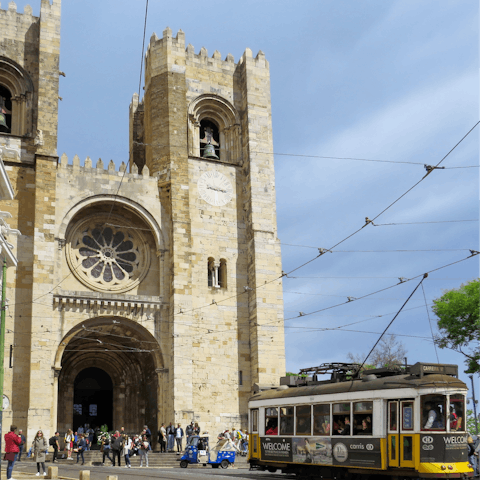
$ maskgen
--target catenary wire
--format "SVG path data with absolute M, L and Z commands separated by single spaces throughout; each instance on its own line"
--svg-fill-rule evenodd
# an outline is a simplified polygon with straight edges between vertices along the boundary
M 426 296 L 423 284 L 422 282 L 422 290 L 425 303 L 425 307 L 426 309 L 428 321 L 431 333 L 431 337 L 433 342 L 434 347 L 437 360 L 437 363 L 440 363 L 438 354 L 437 347 L 434 336 L 432 324 L 429 313 Z

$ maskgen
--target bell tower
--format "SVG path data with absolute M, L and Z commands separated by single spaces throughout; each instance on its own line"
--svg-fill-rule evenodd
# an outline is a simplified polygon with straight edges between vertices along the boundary
M 168 247 L 159 254 L 164 265 L 163 289 L 168 306 L 158 319 L 157 330 L 164 354 L 166 367 L 162 375 L 164 406 L 158 417 L 182 422 L 188 418 L 197 418 L 205 425 L 246 425 L 247 402 L 254 384 L 278 384 L 278 377 L 285 374 L 285 360 L 280 245 L 277 235 L 269 66 L 261 50 L 255 58 L 248 47 L 237 64 L 229 53 L 223 61 L 218 50 L 210 57 L 204 47 L 196 54 L 192 45 L 185 46 L 185 34 L 181 30 L 174 36 L 168 27 L 160 39 L 152 35 L 145 60 L 145 95 L 142 101 L 135 95 L 130 106 L 130 166 L 135 170 L 147 167 L 158 180 L 159 199 L 162 211 L 162 230 L 168 238 Z

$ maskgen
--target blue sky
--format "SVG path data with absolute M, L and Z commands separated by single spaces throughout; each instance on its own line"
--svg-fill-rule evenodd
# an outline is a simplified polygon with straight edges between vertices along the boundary
M 298 156 L 275 155 L 278 223 L 285 272 L 316 256 L 317 250 L 293 245 L 329 248 L 362 226 L 367 215 L 371 219 L 425 175 L 423 164 L 436 164 L 478 120 L 478 3 L 472 0 L 324 1 L 287 2 L 279 0 L 232 2 L 162 2 L 150 0 L 146 42 L 154 31 L 160 36 L 167 25 L 176 33 L 181 28 L 197 53 L 203 45 L 210 54 L 219 49 L 223 57 L 232 52 L 237 62 L 246 47 L 264 51 L 270 64 L 271 77 L 274 149 L 276 153 L 293 153 Z M 412 281 L 365 299 L 310 316 L 295 318 L 300 311 L 307 313 L 393 285 L 399 277 L 409 278 L 467 257 L 470 248 L 478 249 L 479 222 L 460 222 L 368 227 L 336 248 L 337 252 L 324 255 L 284 280 L 287 369 L 292 371 L 330 361 L 347 361 L 347 353 L 366 354 L 379 336 L 375 333 L 350 332 L 345 329 L 373 332 L 382 331 L 419 281 Z M 128 160 L 128 105 L 139 84 L 145 1 L 64 1 L 62 12 L 61 68 L 67 76 L 61 79 L 59 153 L 119 163 Z M 441 164 L 443 165 L 379 218 L 375 223 L 423 222 L 478 219 L 478 168 L 452 168 L 478 166 L 479 127 Z M 423 294 L 420 288 L 401 314 L 388 332 L 413 336 L 400 338 L 407 346 L 409 363 L 436 360 Z M 423 283 L 428 305 L 446 290 L 479 276 L 477 257 L 431 274 Z M 403 164 L 301 157 L 297 155 L 346 157 L 419 163 Z M 444 350 L 438 351 L 440 362 L 464 364 L 462 355 Z M 318 330 L 358 323 L 335 331 Z M 405 253 L 391 250 L 429 250 Z M 27 2 L 18 2 L 20 12 Z

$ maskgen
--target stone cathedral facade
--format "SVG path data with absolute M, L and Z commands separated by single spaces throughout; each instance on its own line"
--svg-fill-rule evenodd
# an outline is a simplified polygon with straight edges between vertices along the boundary
M 0 210 L 10 213 L 9 225 L 22 234 L 12 239 L 19 265 L 8 269 L 3 431 L 13 422 L 32 436 L 41 427 L 47 436 L 86 423 L 137 432 L 146 424 L 155 432 L 160 423 L 197 421 L 202 428 L 213 432 L 234 426 L 246 428 L 247 402 L 254 384 L 275 384 L 285 372 L 285 361 L 280 246 L 277 236 L 269 74 L 269 66 L 262 51 L 255 58 L 248 48 L 237 63 L 230 54 L 223 61 L 218 51 L 209 57 L 205 48 L 196 53 L 180 30 L 174 37 L 168 27 L 160 38 L 153 34 L 145 58 L 145 93 L 141 102 L 135 94 L 129 108 L 130 154 L 121 165 L 57 154 L 57 135 L 61 0 L 41 0 L 40 17 L 33 16 L 29 6 L 20 14 L 12 1 L 0 14 L 0 120 L 0 154 L 15 192 L 13 200 L 0 201 Z

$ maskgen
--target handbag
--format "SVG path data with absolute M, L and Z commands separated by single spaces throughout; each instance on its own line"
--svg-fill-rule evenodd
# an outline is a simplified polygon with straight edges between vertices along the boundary
M 14 461 L 15 459 L 16 453 L 14 452 L 7 452 L 6 454 L 5 452 L 4 460 L 10 461 Z

